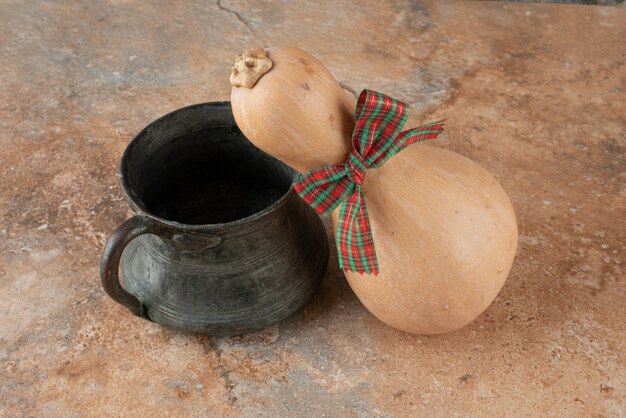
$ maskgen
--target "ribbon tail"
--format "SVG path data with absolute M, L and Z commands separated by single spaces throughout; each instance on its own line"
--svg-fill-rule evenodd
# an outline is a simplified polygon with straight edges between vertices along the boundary
M 404 131 L 397 135 L 392 144 L 383 154 L 378 156 L 374 161 L 369 161 L 371 167 L 377 168 L 384 164 L 387 160 L 407 147 L 415 143 L 437 138 L 443 131 L 447 119 L 445 119 L 434 122 L 408 130 Z
M 401 137 L 401 144 L 398 150 L 398 152 L 410 145 L 414 143 L 436 138 L 443 132 L 447 118 L 415 128 L 400 133 L 399 137 Z
M 379 270 L 369 218 L 365 202 L 363 192 L 359 186 L 357 189 L 341 207 L 339 218 L 340 222 L 337 229 L 336 239 L 339 256 L 339 263 L 341 268 L 345 271 L 352 271 L 361 274 L 370 274 L 377 275 Z

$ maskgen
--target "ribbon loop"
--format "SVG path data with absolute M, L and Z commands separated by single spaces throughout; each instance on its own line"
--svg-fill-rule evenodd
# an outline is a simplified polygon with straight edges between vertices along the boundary
M 378 274 L 379 270 L 374 244 L 373 235 L 362 188 L 367 169 L 380 167 L 392 156 L 413 143 L 436 138 L 444 129 L 445 119 L 413 129 L 400 132 L 408 117 L 408 108 L 406 104 L 383 94 L 366 89 L 360 94 L 356 108 L 356 122 L 352 137 L 353 148 L 345 164 L 324 166 L 301 175 L 294 183 L 294 188 L 304 201 L 322 215 L 327 215 L 341 205 L 336 236 L 340 267 L 344 270 L 365 274 Z

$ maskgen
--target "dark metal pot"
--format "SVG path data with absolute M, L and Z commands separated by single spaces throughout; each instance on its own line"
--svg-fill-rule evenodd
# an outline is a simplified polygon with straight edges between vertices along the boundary
M 123 155 L 120 172 L 121 186 L 130 206 L 137 215 L 124 222 L 111 236 L 105 247 L 101 268 L 101 280 L 106 293 L 136 315 L 175 329 L 217 335 L 234 335 L 265 328 L 286 318 L 304 305 L 311 297 L 326 272 L 329 252 L 325 229 L 318 216 L 296 195 L 291 186 L 296 171 L 259 150 L 246 139 L 234 123 L 229 101 L 194 105 L 175 111 L 153 122 L 134 138 Z M 118 279 L 120 259 L 124 285 Z

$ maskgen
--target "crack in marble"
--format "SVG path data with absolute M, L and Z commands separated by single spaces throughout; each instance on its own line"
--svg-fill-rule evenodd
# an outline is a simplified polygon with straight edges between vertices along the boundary
M 231 14 L 235 16 L 240 22 L 244 24 L 247 29 L 252 35 L 255 38 L 262 41 L 262 39 L 255 31 L 252 27 L 249 21 L 243 17 L 240 13 L 235 10 L 223 6 L 221 0 L 217 0 L 216 3 L 217 7 L 221 10 Z

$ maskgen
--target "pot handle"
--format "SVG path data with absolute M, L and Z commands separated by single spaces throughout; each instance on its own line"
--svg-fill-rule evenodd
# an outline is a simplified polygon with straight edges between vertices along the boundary
M 102 286 L 106 293 L 115 301 L 129 309 L 135 315 L 150 320 L 147 314 L 145 305 L 138 300 L 135 296 L 125 290 L 121 285 L 119 279 L 119 266 L 122 255 L 125 248 L 132 240 L 141 235 L 148 234 L 156 234 L 159 229 L 155 223 L 148 218 L 140 215 L 135 215 L 122 223 L 111 235 L 107 242 L 103 252 L 100 271 L 100 277 Z

